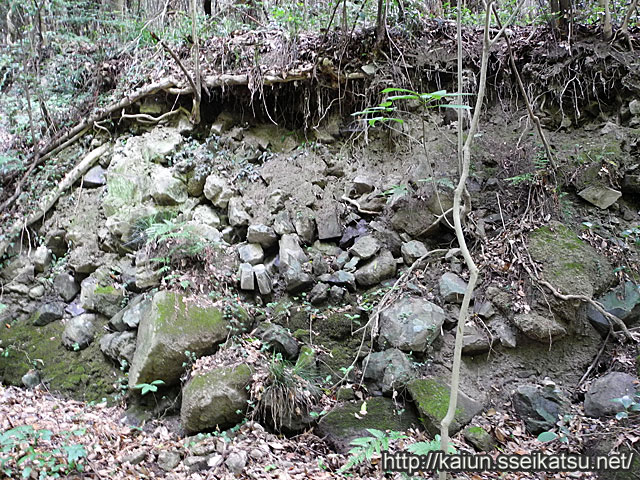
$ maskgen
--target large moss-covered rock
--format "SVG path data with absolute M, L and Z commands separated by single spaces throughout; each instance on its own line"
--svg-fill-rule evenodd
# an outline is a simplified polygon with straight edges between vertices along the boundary
M 529 250 L 534 261 L 542 263 L 542 272 L 544 279 L 551 283 L 557 290 L 564 294 L 575 295 L 583 295 L 590 298 L 601 293 L 612 284 L 615 279 L 612 266 L 605 257 L 601 255 L 592 247 L 579 238 L 575 233 L 559 222 L 553 222 L 547 226 L 538 229 L 531 234 L 529 241 Z M 576 317 L 583 318 L 586 307 L 579 301 L 563 301 L 548 295 L 549 301 L 554 311 L 567 322 L 575 322 Z
M 378 397 L 366 401 L 366 406 L 363 410 L 363 402 L 345 404 L 337 407 L 323 417 L 316 428 L 316 434 L 324 439 L 338 452 L 346 453 L 350 448 L 350 442 L 356 438 L 371 436 L 367 429 L 371 428 L 381 430 L 405 431 L 412 426 L 418 424 L 418 419 L 410 404 L 403 409 L 399 408 L 390 398 Z M 361 413 L 365 409 L 367 413 Z
M 211 305 L 211 301 L 205 297 L 188 297 L 174 292 L 161 291 L 155 294 L 150 307 L 143 316 L 139 325 L 136 350 L 129 375 L 129 387 L 142 383 L 150 383 L 155 380 L 162 380 L 169 385 L 177 383 L 184 370 L 185 351 L 193 352 L 198 356 L 210 353 L 227 338 L 231 325 L 220 309 Z M 238 308 L 236 312 L 237 319 L 241 325 L 246 321 L 246 312 Z
M 201 432 L 217 428 L 224 429 L 235 425 L 241 420 L 246 409 L 249 397 L 246 387 L 250 382 L 252 373 L 250 367 L 244 363 L 234 367 L 221 367 L 205 373 L 195 375 L 184 387 L 182 393 L 181 420 L 185 430 L 190 433 Z
M 445 416 L 449 407 L 450 387 L 444 382 L 437 378 L 415 379 L 407 385 L 407 389 L 417 408 L 422 422 L 429 433 L 433 435 L 439 434 L 442 420 Z M 474 416 L 481 412 L 483 408 L 482 404 L 472 399 L 459 390 L 454 419 L 450 427 L 450 434 L 454 434 L 471 421 Z

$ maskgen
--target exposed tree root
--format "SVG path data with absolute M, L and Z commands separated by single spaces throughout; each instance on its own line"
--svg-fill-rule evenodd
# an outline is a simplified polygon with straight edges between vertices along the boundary
M 538 279 L 536 281 L 550 290 L 556 298 L 566 301 L 577 300 L 591 304 L 591 305 L 609 321 L 611 325 L 617 326 L 623 333 L 627 339 L 633 342 L 637 342 L 636 338 L 631 333 L 621 319 L 616 316 L 608 313 L 600 303 L 584 295 L 565 295 L 560 292 L 548 282 L 544 280 Z
M 81 137 L 86 131 L 97 123 L 117 113 L 122 111 L 148 96 L 164 91 L 173 95 L 194 95 L 194 86 L 182 87 L 179 82 L 171 78 L 166 78 L 130 93 L 119 101 L 99 110 L 75 126 L 49 141 L 46 145 L 40 148 L 38 153 L 27 159 L 26 163 L 31 165 L 17 183 L 14 194 L 0 205 L 0 213 L 12 206 L 22 193 L 23 185 L 35 168 L 56 152 L 70 145 Z M 249 74 L 224 74 L 205 77 L 203 84 L 204 88 L 223 88 L 227 86 L 251 86 L 253 77 Z M 283 72 L 281 76 L 275 75 L 263 75 L 262 85 L 270 85 L 315 79 L 315 71 L 313 67 Z M 352 80 L 363 79 L 367 77 L 366 73 L 356 72 L 345 74 L 323 71 L 334 83 L 345 83 Z

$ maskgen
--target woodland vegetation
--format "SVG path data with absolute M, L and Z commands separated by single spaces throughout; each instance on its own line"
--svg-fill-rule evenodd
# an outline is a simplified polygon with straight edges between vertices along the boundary
M 640 55 L 640 20 L 638 0 L 498 0 L 451 2 L 439 0 L 271 0 L 82 0 L 2 1 L 0 18 L 0 471 L 11 478 L 335 478 L 404 478 L 381 467 L 382 452 L 574 453 L 584 455 L 638 455 L 625 472 L 462 472 L 454 478 L 640 478 Z

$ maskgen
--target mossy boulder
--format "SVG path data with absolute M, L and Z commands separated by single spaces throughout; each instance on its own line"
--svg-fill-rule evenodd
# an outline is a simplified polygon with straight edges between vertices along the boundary
M 65 327 L 61 322 L 54 322 L 35 328 L 28 319 L 15 321 L 8 329 L 3 324 L 0 328 L 0 342 L 8 356 L 0 356 L 0 381 L 9 385 L 22 386 L 22 377 L 30 370 L 36 367 L 43 382 L 50 390 L 78 400 L 91 401 L 109 398 L 116 392 L 114 385 L 122 374 L 117 367 L 107 360 L 101 352 L 97 341 L 91 344 L 86 349 L 79 351 L 69 351 L 62 344 L 62 337 Z M 101 329 L 106 320 L 96 318 L 96 327 Z
M 168 385 L 177 384 L 184 370 L 183 363 L 186 359 L 185 354 L 187 350 L 198 356 L 212 353 L 218 345 L 226 339 L 232 326 L 229 318 L 206 297 L 187 297 L 178 293 L 163 291 L 154 294 L 150 307 L 142 317 L 139 325 L 136 349 L 129 375 L 129 387 L 142 383 L 150 383 L 155 380 L 162 380 Z M 247 313 L 242 309 L 237 307 L 235 315 L 238 325 L 244 325 L 247 320 Z
M 613 283 L 615 279 L 612 267 L 608 260 L 580 238 L 566 226 L 558 222 L 552 222 L 547 226 L 537 229 L 529 237 L 529 250 L 533 260 L 542 264 L 542 276 L 562 294 L 577 295 L 583 295 L 590 298 L 603 292 Z M 563 301 L 548 295 L 549 301 L 554 311 L 564 320 L 571 323 L 578 317 L 582 318 L 587 307 L 578 301 Z
M 435 435 L 440 433 L 441 421 L 445 416 L 449 407 L 450 387 L 445 382 L 437 378 L 415 379 L 407 385 L 407 389 L 417 408 L 422 422 L 429 433 Z M 482 411 L 483 405 L 459 391 L 454 419 L 450 427 L 450 434 L 454 434 L 471 421 L 473 417 Z
M 236 366 L 218 368 L 205 373 L 197 374 L 184 386 L 182 393 L 181 420 L 184 428 L 189 434 L 211 430 L 218 428 L 223 429 L 231 427 L 241 421 L 246 410 L 249 397 L 246 387 L 250 382 L 252 373 L 251 368 L 244 363 Z
M 366 400 L 366 413 L 364 413 L 363 402 L 349 403 L 336 407 L 321 420 L 316 428 L 316 435 L 324 438 L 338 452 L 346 453 L 350 448 L 350 442 L 356 438 L 371 436 L 367 429 L 371 428 L 381 430 L 405 431 L 411 427 L 418 424 L 418 419 L 411 405 L 408 405 L 404 408 L 400 408 L 389 398 L 377 397 Z

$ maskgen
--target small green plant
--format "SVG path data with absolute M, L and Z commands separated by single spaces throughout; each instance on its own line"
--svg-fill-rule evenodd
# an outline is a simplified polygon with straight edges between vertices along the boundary
M 144 383 L 136 384 L 133 388 L 140 391 L 143 396 L 150 392 L 154 393 L 158 391 L 158 386 L 164 385 L 166 383 L 162 380 L 155 380 L 150 383 Z
M 629 418 L 631 415 L 636 416 L 640 413 L 640 394 L 636 394 L 634 395 L 625 395 L 622 397 L 613 399 L 612 401 L 619 403 L 624 407 L 624 411 L 618 412 L 615 419 L 620 420 Z
M 619 235 L 625 239 L 625 240 L 629 240 L 636 244 L 636 245 L 640 246 L 640 226 L 636 226 L 636 227 L 622 231 Z
M 22 478 L 32 478 L 33 474 L 37 474 L 40 479 L 65 477 L 73 471 L 80 472 L 84 470 L 84 460 L 87 455 L 86 448 L 80 444 L 71 443 L 56 447 L 53 432 L 46 429 L 36 430 L 32 425 L 22 425 L 6 431 L 0 434 L 0 471 L 11 479 L 19 471 Z M 85 430 L 77 430 L 72 432 L 65 431 L 58 434 L 67 440 L 74 435 L 83 435 Z
M 436 451 L 440 450 L 441 439 L 440 435 L 435 435 L 433 440 L 425 442 L 418 442 L 411 445 L 407 448 L 408 451 L 416 455 L 425 455 L 432 451 Z M 449 453 L 456 454 L 456 449 L 451 445 L 449 445 Z
M 182 367 L 186 368 L 187 367 L 191 368 L 190 367 L 196 362 L 197 358 L 197 354 L 194 352 L 187 350 L 184 353 L 187 358 L 187 360 L 186 361 L 182 363 Z
M 341 474 L 354 467 L 371 461 L 374 455 L 379 455 L 384 451 L 388 451 L 391 440 L 392 441 L 408 438 L 403 433 L 395 431 L 389 431 L 385 432 L 377 429 L 366 429 L 372 436 L 365 437 L 361 437 L 354 439 L 349 443 L 354 447 L 348 451 L 349 457 L 346 463 L 336 472 Z
M 404 119 L 388 116 L 398 112 L 398 107 L 395 105 L 401 101 L 411 101 L 418 102 L 425 108 L 433 108 L 438 107 L 460 109 L 470 109 L 469 106 L 457 104 L 433 103 L 442 101 L 444 99 L 461 96 L 456 93 L 447 93 L 445 89 L 431 93 L 419 93 L 411 90 L 399 88 L 388 88 L 381 91 L 382 94 L 397 93 L 397 95 L 393 95 L 388 97 L 376 107 L 369 107 L 361 111 L 353 113 L 352 116 L 366 116 L 365 120 L 373 127 L 379 122 L 395 122 L 400 124 L 404 123 Z
M 276 430 L 281 430 L 284 425 L 295 416 L 300 415 L 306 416 L 310 412 L 318 390 L 314 383 L 308 379 L 304 363 L 298 364 L 292 364 L 283 359 L 281 353 L 274 353 L 271 358 L 268 367 L 268 375 L 264 387 L 259 396 L 255 411 L 264 419 L 269 421 Z
M 558 428 L 557 434 L 555 431 L 551 430 L 543 432 L 538 435 L 537 440 L 543 443 L 547 443 L 556 440 L 556 439 L 563 443 L 568 444 L 571 432 L 569 426 L 569 424 L 574 417 L 573 415 L 565 415 L 557 422 Z

